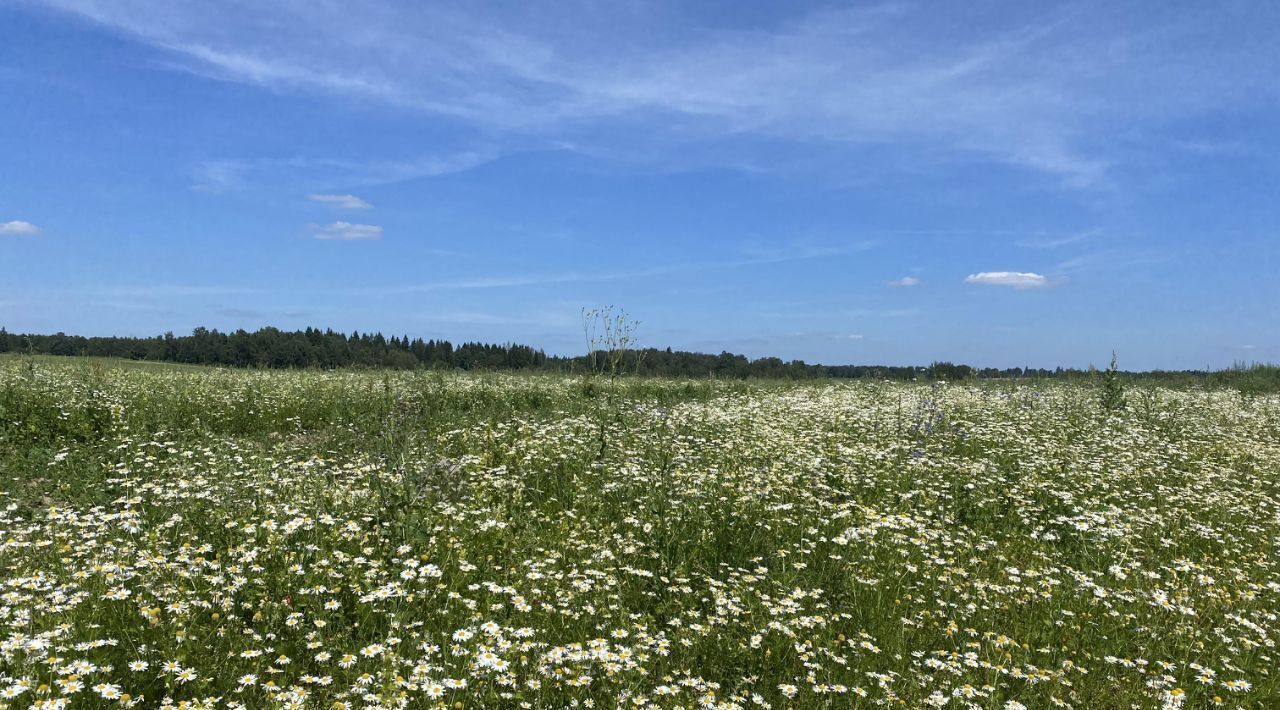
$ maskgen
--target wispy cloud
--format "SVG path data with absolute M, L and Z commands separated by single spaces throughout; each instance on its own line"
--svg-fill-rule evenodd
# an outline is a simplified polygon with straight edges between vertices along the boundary
M 244 176 L 247 171 L 247 165 L 246 161 L 228 160 L 219 160 L 203 162 L 193 167 L 196 181 L 190 188 L 197 191 L 216 194 L 244 187 L 245 183 Z
M 338 221 L 327 225 L 310 225 L 310 229 L 314 238 L 322 240 L 366 240 L 382 238 L 383 233 L 383 227 L 375 225 L 358 224 L 342 221 Z
M 29 222 L 18 220 L 11 221 L 0 223 L 0 235 L 23 236 L 38 236 L 43 232 L 40 228 Z
M 1192 4 L 1158 8 L 1085 3 L 1045 9 L 1035 3 L 974 16 L 962 6 L 940 8 L 933 3 L 896 3 L 868 8 L 799 11 L 771 25 L 732 29 L 690 25 L 673 8 L 609 4 L 609 12 L 573 4 L 538 11 L 488 11 L 477 6 L 429 9 L 370 1 L 357 14 L 340 5 L 284 1 L 237 7 L 234 12 L 211 0 L 180 3 L 160 14 L 144 0 L 53 0 L 54 5 L 158 47 L 172 67 L 214 79 L 247 83 L 276 91 L 321 93 L 350 106 L 379 105 L 437 115 L 498 135 L 536 136 L 591 148 L 594 137 L 613 129 L 668 145 L 673 156 L 690 140 L 752 137 L 858 148 L 886 143 L 945 163 L 965 159 L 1012 164 L 1075 186 L 1101 185 L 1124 152 L 1114 138 L 1117 128 L 1158 130 L 1176 120 L 1216 113 L 1225 105 L 1274 103 L 1278 91 L 1266 78 L 1280 73 L 1280 52 L 1239 40 L 1251 28 L 1276 19 L 1268 5 L 1213 9 Z
M 457 291 L 513 288 L 574 283 L 605 282 L 659 276 L 697 269 L 694 265 L 677 264 L 626 271 L 613 271 L 609 270 L 496 276 L 485 276 L 405 285 L 352 289 L 353 295 L 395 295 L 444 291 Z
M 312 316 L 312 311 L 285 311 L 265 310 L 228 306 L 213 306 L 212 312 L 217 316 L 239 320 L 269 321 L 281 318 L 295 320 Z
M 889 280 L 884 283 L 887 285 L 893 287 L 913 287 L 920 284 L 920 279 L 916 277 L 907 276 L 899 279 Z
M 1003 286 L 1018 289 L 1040 288 L 1053 285 L 1054 281 L 1043 275 L 1031 272 L 1020 272 L 999 271 L 995 272 L 981 272 L 967 276 L 965 280 L 966 283 L 993 286 Z
M 462 309 L 458 310 L 441 310 L 428 312 L 414 317 L 423 323 L 508 326 L 537 326 L 555 328 L 566 328 L 581 324 L 579 311 L 571 308 L 564 309 L 549 309 L 521 311 L 516 313 L 497 313 Z
M 1155 265 L 1168 262 L 1182 255 L 1180 250 L 1170 246 L 1158 250 L 1110 249 L 1078 255 L 1057 264 L 1055 268 L 1060 271 L 1072 271 L 1084 269 L 1097 270 L 1133 270 L 1137 267 Z
M 147 286 L 89 287 L 83 290 L 84 294 L 93 295 L 101 294 L 129 298 L 162 298 L 210 296 L 262 295 L 270 292 L 266 289 L 256 287 L 234 286 L 165 285 Z
M 757 313 L 761 318 L 795 320 L 827 320 L 849 318 L 879 318 L 892 319 L 913 318 L 926 314 L 920 308 L 841 308 L 835 309 L 765 311 Z
M 268 317 L 266 312 L 260 310 L 231 307 L 225 307 L 214 310 L 215 314 L 219 316 L 241 320 L 247 319 L 252 320 L 263 320 Z
M 747 246 L 741 250 L 744 258 L 720 262 L 714 266 L 727 267 L 800 261 L 825 258 L 834 258 L 868 251 L 876 247 L 878 243 L 870 239 L 846 244 L 826 245 L 803 242 L 773 246 Z
M 373 206 L 366 201 L 354 195 L 348 194 L 337 195 L 333 194 L 311 194 L 307 198 L 312 201 L 329 204 L 342 209 L 368 209 Z
M 359 186 L 378 185 L 463 172 L 495 160 L 503 154 L 497 147 L 488 145 L 479 147 L 422 156 L 408 160 L 377 160 L 359 161 L 310 157 L 235 159 L 223 159 L 203 162 L 194 166 L 195 190 L 218 193 L 264 184 L 294 183 L 317 189 L 331 189 L 335 186 Z M 348 197 L 344 195 L 322 195 L 326 197 Z
M 353 289 L 352 295 L 394 295 L 443 291 L 510 288 L 575 283 L 605 282 L 646 278 L 677 274 L 760 266 L 846 255 L 860 251 L 863 247 L 855 245 L 841 248 L 797 248 L 763 252 L 751 257 L 708 262 L 679 262 L 626 270 L 613 270 L 577 271 L 487 276 L 404 285 Z
M 1017 246 L 1036 249 L 1055 249 L 1060 247 L 1078 243 L 1094 238 L 1100 233 L 1096 230 L 1090 230 L 1071 235 L 1058 237 L 1040 237 L 1028 239 L 1017 242 Z

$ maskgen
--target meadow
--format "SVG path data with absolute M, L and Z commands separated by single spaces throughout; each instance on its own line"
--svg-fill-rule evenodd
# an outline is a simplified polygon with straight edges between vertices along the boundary
M 909 383 L 672 380 L 412 371 L 256 371 L 11 357 L 0 369 L 0 707 L 486 708 L 645 707 L 1280 708 L 1280 555 L 1280 395 L 1217 389 L 1130 386 L 1124 407 L 1102 407 L 1098 389 L 1083 382 Z

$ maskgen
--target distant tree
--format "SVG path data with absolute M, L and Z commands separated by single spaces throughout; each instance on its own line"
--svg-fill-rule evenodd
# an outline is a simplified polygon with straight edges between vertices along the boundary
M 928 379 L 953 381 L 966 379 L 973 374 L 973 368 L 967 365 L 957 365 L 950 362 L 935 362 L 928 367 L 927 375 Z
M 0 352 L 22 352 L 76 356 L 85 355 L 243 367 L 302 368 L 380 367 L 405 369 L 423 367 L 471 370 L 535 370 L 568 373 L 591 372 L 591 353 L 569 357 L 553 356 L 527 345 L 468 342 L 456 346 L 446 339 L 421 340 L 398 334 L 389 341 L 380 334 L 353 331 L 350 335 L 311 327 L 289 333 L 269 326 L 250 332 L 240 329 L 227 334 L 201 327 L 182 337 L 169 332 L 155 337 L 86 337 L 59 332 L 52 335 L 17 334 L 0 327 Z M 715 354 L 629 346 L 619 349 L 618 372 L 694 378 L 868 378 L 906 380 L 926 378 L 956 381 L 972 378 L 1057 378 L 1069 381 L 1096 381 L 1105 400 L 1123 406 L 1125 381 L 1135 376 L 1118 370 L 1114 360 L 1106 372 L 1061 368 L 975 368 L 962 364 L 938 361 L 927 367 L 896 365 L 821 365 L 770 357 L 753 359 L 727 351 Z M 1202 381 L 1234 387 L 1248 393 L 1280 391 L 1280 367 L 1242 364 L 1222 372 L 1192 371 L 1143 373 L 1144 378 L 1178 384 Z M 609 347 L 594 350 L 597 366 L 609 357 Z

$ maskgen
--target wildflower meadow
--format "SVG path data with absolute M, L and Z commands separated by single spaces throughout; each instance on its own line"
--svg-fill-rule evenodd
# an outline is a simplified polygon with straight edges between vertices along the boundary
M 0 360 L 0 708 L 859 708 L 1280 708 L 1280 395 L 1224 389 L 1130 386 L 1122 406 L 1104 406 L 1097 386 L 1039 381 L 942 383 L 726 381 L 407 371 L 256 371 L 13 357 Z

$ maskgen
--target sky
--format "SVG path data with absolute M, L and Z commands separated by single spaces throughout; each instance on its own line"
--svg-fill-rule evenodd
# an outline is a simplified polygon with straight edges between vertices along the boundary
M 1114 349 L 1122 369 L 1201 368 L 1280 358 L 1280 3 L 984 2 L 958 3 L 597 2 L 420 3 L 0 0 L 0 325 L 13 332 L 149 335 L 196 328 L 326 327 L 462 341 L 521 342 L 562 355 L 585 351 L 581 309 L 613 304 L 638 322 L 641 345 L 839 364 L 922 364 L 943 360 L 986 366 L 1105 366 Z

